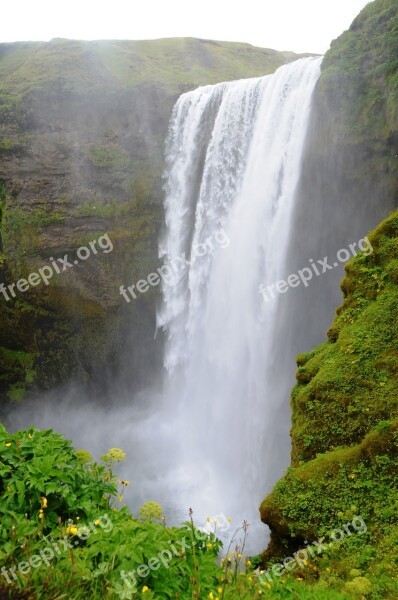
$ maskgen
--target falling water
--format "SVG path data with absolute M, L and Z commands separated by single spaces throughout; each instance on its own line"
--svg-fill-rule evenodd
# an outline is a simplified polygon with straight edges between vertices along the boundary
M 286 276 L 283 269 L 296 187 L 300 173 L 302 152 L 309 118 L 312 94 L 320 72 L 321 58 L 309 58 L 284 66 L 275 75 L 203 87 L 181 96 L 174 108 L 167 142 L 166 231 L 160 246 L 160 255 L 173 273 L 163 288 L 163 305 L 158 317 L 158 325 L 167 331 L 165 366 L 168 372 L 166 411 L 173 414 L 173 432 L 177 453 L 173 475 L 174 504 L 194 507 L 203 515 L 226 514 L 258 523 L 258 506 L 271 484 L 269 474 L 278 457 L 271 453 L 278 430 L 277 417 L 279 403 L 289 401 L 271 389 L 267 375 L 275 346 L 284 342 L 276 339 L 274 331 L 277 302 L 266 303 L 258 291 L 260 283 L 271 284 Z
M 48 403 L 42 415 L 34 413 L 34 421 L 40 426 L 54 426 L 77 439 L 82 423 L 90 423 L 79 443 L 92 450 L 101 442 L 102 451 L 116 443 L 127 452 L 129 462 L 120 475 L 133 481 L 125 497 L 135 513 L 141 504 L 152 499 L 162 504 L 169 524 L 185 521 L 188 508 L 193 507 L 195 523 L 202 526 L 207 516 L 226 515 L 237 525 L 245 518 L 250 522 L 249 552 L 258 552 L 266 546 L 266 528 L 259 521 L 258 505 L 288 463 L 289 448 L 288 425 L 289 379 L 284 366 L 276 364 L 286 338 L 278 336 L 278 311 L 285 296 L 267 304 L 259 292 L 260 284 L 269 285 L 286 278 L 285 255 L 293 226 L 292 216 L 313 91 L 320 72 L 321 58 L 309 58 L 284 66 L 271 76 L 203 87 L 180 97 L 173 111 L 167 144 L 166 229 L 159 251 L 170 277 L 163 289 L 163 303 L 158 315 L 158 326 L 166 331 L 165 380 L 163 393 L 146 393 L 132 405 L 106 414 L 86 408 L 54 412 L 54 401 Z M 13 422 L 25 426 L 33 420 L 25 409 Z

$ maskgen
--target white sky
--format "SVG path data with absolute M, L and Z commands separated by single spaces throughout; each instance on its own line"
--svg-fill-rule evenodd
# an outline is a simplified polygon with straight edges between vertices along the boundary
M 185 0 L 5 0 L 1 8 L 0 42 L 35 40 L 47 41 L 55 37 L 90 40 L 95 39 L 152 39 L 162 37 L 197 37 L 210 39 L 246 42 L 259 46 L 282 50 L 323 53 L 328 49 L 331 41 L 337 37 L 346 29 L 368 0 L 239 0 L 201 0 L 194 2 Z

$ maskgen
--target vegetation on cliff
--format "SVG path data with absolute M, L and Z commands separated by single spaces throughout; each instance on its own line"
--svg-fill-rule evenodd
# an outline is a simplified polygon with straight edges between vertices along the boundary
M 267 562 L 272 558 L 277 562 L 305 545 L 305 540 L 314 540 L 326 535 L 352 516 L 352 510 L 364 520 L 367 530 L 365 535 L 348 537 L 317 559 L 317 584 L 320 588 L 331 587 L 352 597 L 381 598 L 397 598 L 398 592 L 396 543 L 398 539 L 397 519 L 398 437 L 398 330 L 396 320 L 398 308 L 398 212 L 393 212 L 369 237 L 374 252 L 369 256 L 359 255 L 347 263 L 346 274 L 341 285 L 345 298 L 328 333 L 329 341 L 298 358 L 297 384 L 292 393 L 293 426 L 292 431 L 292 466 L 261 505 L 262 518 L 272 529 L 272 542 L 263 559 Z M 314 578 L 310 570 L 303 570 L 303 580 Z

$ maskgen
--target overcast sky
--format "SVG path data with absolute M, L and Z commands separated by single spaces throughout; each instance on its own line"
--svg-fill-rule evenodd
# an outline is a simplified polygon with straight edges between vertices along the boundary
M 187 0 L 7 0 L 1 6 L 0 42 L 35 40 L 47 41 L 55 37 L 90 40 L 95 39 L 152 39 L 162 37 L 183 37 L 187 36 L 211 39 L 246 42 L 263 47 L 300 52 L 324 53 L 328 48 L 331 42 L 347 28 L 368 0 L 238 0 L 200 0 L 194 2 Z

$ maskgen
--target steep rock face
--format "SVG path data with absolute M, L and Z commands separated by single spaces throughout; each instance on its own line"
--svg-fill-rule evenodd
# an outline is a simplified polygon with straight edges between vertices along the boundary
M 75 257 L 78 248 L 108 233 L 113 246 L 112 252 L 98 254 L 52 279 L 48 286 L 41 284 L 8 300 L 1 293 L 0 352 L 1 362 L 0 397 L 19 400 L 29 388 L 50 388 L 68 378 L 91 381 L 108 379 L 103 374 L 112 372 L 132 388 L 144 383 L 148 360 L 155 371 L 159 361 L 161 341 L 153 342 L 158 288 L 154 288 L 128 305 L 119 294 L 119 285 L 136 283 L 158 267 L 157 240 L 162 219 L 162 183 L 163 145 L 173 104 L 180 93 L 204 84 L 265 74 L 300 56 L 245 45 L 192 39 L 137 41 L 85 42 L 54 40 L 48 43 L 0 44 L 0 173 L 1 241 L 0 282 L 9 285 L 50 263 L 50 258 Z

